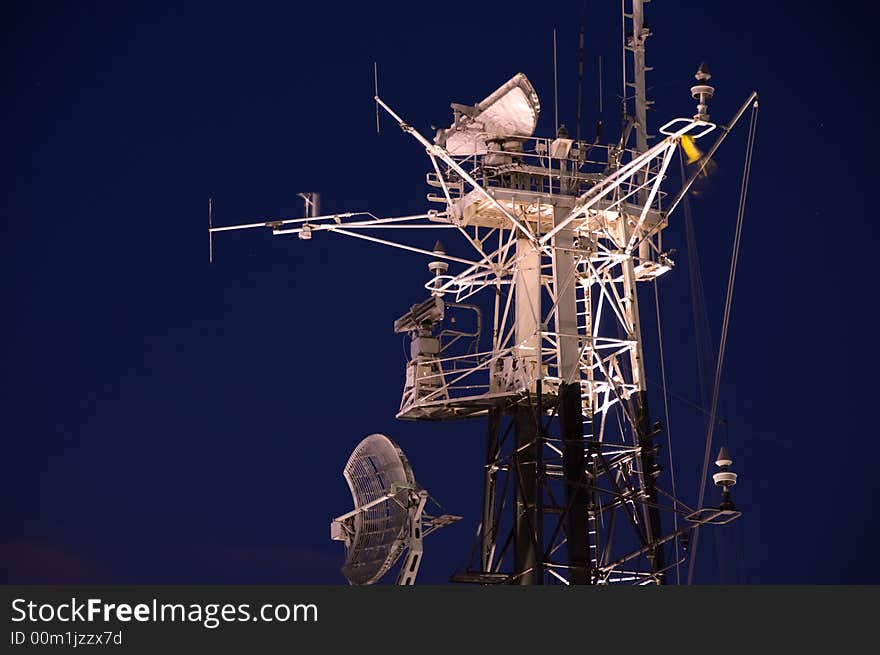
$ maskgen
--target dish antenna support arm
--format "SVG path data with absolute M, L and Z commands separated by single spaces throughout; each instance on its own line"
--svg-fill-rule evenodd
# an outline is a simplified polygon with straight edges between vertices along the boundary
M 424 490 L 411 493 L 408 506 L 408 513 L 407 538 L 405 542 L 405 550 L 406 554 L 398 575 L 396 585 L 413 586 L 420 567 L 424 550 L 423 545 L 424 532 L 423 521 L 424 510 L 428 497 L 428 492 Z M 396 493 L 392 492 L 383 495 L 370 502 L 332 520 L 331 525 L 331 539 L 343 541 L 349 544 L 352 531 L 348 524 L 354 516 L 390 499 L 395 498 Z
M 422 490 L 412 494 L 409 512 L 408 538 L 406 542 L 406 555 L 399 572 L 396 584 L 404 586 L 413 585 L 421 563 L 423 552 L 423 535 L 422 517 L 428 497 L 428 491 Z

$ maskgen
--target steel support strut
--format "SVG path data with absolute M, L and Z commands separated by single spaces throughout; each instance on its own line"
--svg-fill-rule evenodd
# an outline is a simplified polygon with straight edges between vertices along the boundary
M 552 238 L 553 254 L 552 266 L 556 299 L 554 313 L 557 336 L 557 361 L 560 379 L 559 396 L 559 426 L 563 450 L 563 467 L 567 511 L 564 518 L 571 584 L 589 584 L 591 577 L 590 571 L 587 510 L 589 495 L 586 488 L 582 404 L 580 384 L 580 347 L 578 335 L 577 304 L 578 279 L 574 251 L 574 230 L 562 229 Z M 554 207 L 554 227 L 564 221 L 569 209 L 558 202 Z
M 543 570 L 541 554 L 538 544 L 542 543 L 541 527 L 538 520 L 540 515 L 539 507 L 543 501 L 542 486 L 539 480 L 538 462 L 540 443 L 538 436 L 538 428 L 534 409 L 529 402 L 516 405 L 514 412 L 516 444 L 513 456 L 514 478 L 516 484 L 514 561 L 515 583 L 522 585 L 543 584 Z
M 481 571 L 486 572 L 491 571 L 497 537 L 495 533 L 496 517 L 496 511 L 495 498 L 499 451 L 500 453 L 499 435 L 501 416 L 501 410 L 497 407 L 490 410 L 488 418 L 488 426 L 486 460 L 486 465 L 484 477 L 484 501 L 481 534 Z
M 640 449 L 641 473 L 643 492 L 645 497 L 642 505 L 648 528 L 647 535 L 649 544 L 651 548 L 647 556 L 650 560 L 652 572 L 656 574 L 658 583 L 664 584 L 665 558 L 663 548 L 658 542 L 662 532 L 655 481 L 659 471 L 648 410 L 647 395 L 646 391 L 640 391 L 635 397 L 631 404 L 633 415 L 635 419 L 638 442 Z
M 589 498 L 586 482 L 585 469 L 582 405 L 579 382 L 560 385 L 559 425 L 563 443 L 563 463 L 565 482 L 567 511 L 565 518 L 565 530 L 572 584 L 590 584 L 592 576 L 590 568 L 587 513 Z

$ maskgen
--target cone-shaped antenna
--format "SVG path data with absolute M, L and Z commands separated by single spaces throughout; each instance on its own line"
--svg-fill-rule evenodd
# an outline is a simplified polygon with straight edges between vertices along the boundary
M 711 79 L 711 74 L 708 67 L 707 63 L 705 61 L 700 64 L 696 73 L 695 78 L 700 81 L 705 81 Z

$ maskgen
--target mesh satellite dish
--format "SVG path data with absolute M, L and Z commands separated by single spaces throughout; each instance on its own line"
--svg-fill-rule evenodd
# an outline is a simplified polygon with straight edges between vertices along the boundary
M 535 132 L 540 111 L 540 104 L 535 89 L 524 74 L 518 73 L 482 101 L 473 106 L 453 103 L 454 123 L 450 128 L 439 131 L 435 142 L 445 147 L 450 154 L 461 155 L 484 154 L 489 150 L 487 142 L 500 137 L 529 137 Z
M 432 516 L 424 511 L 429 496 L 427 491 L 419 487 L 407 458 L 399 446 L 389 438 L 381 434 L 372 434 L 361 441 L 351 454 L 343 473 L 351 491 L 355 509 L 334 519 L 331 523 L 331 539 L 345 541 L 346 560 L 342 570 L 351 585 L 366 585 L 375 583 L 406 553 L 396 582 L 401 585 L 413 585 L 421 562 L 423 551 L 422 540 L 429 533 L 462 518 L 450 515 Z

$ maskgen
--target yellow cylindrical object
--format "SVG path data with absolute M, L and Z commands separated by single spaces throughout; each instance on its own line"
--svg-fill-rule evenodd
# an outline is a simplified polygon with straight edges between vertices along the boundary
M 693 138 L 687 135 L 682 135 L 681 140 L 681 144 L 684 151 L 687 156 L 687 164 L 692 164 L 700 159 L 703 154 L 696 146 Z

